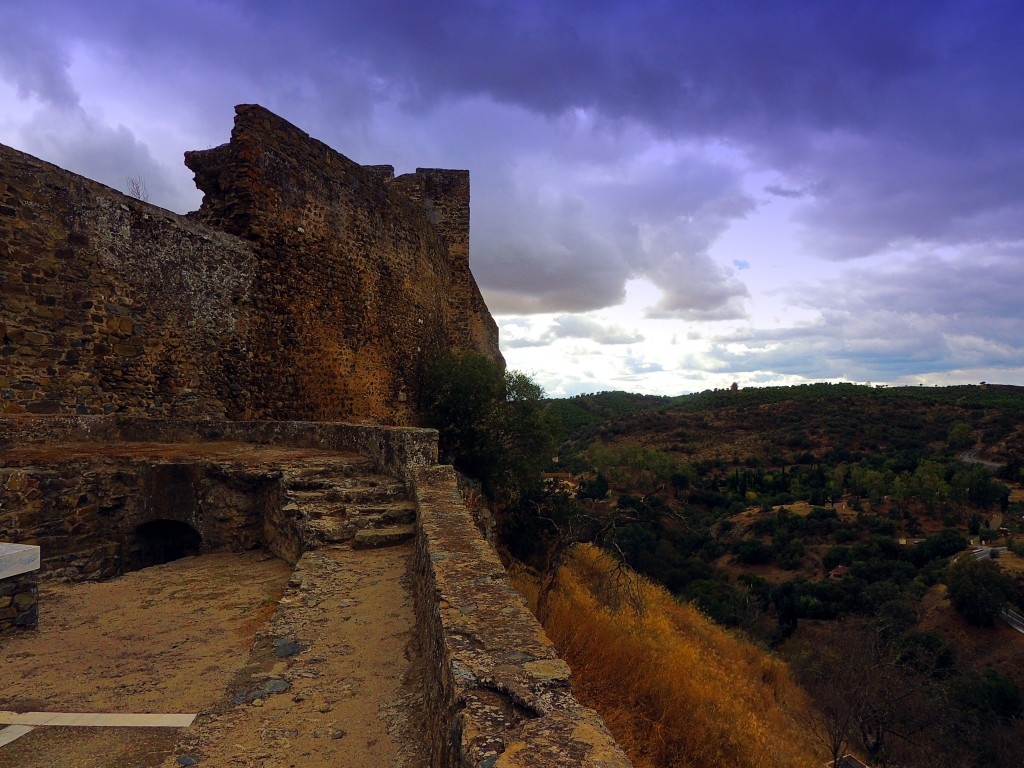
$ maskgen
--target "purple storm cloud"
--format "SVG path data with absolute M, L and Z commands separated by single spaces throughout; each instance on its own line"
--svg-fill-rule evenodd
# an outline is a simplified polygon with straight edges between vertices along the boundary
M 1024 6 L 1011 0 L 902 3 L 860 0 L 720 3 L 535 0 L 426 4 L 416 0 L 275 2 L 271 1 L 43 0 L 0 5 L 0 141 L 121 189 L 128 176 L 144 176 L 152 202 L 185 212 L 200 201 L 180 154 L 225 142 L 234 103 L 259 102 L 361 163 L 471 168 L 473 181 L 472 265 L 491 308 L 509 328 L 510 363 L 533 370 L 556 394 L 644 381 L 647 390 L 681 392 L 718 375 L 749 383 L 837 378 L 889 381 L 996 379 L 1024 383 L 1024 306 L 1016 294 L 1024 281 L 1024 50 Z M 597 372 L 590 352 L 571 358 L 584 342 L 595 346 L 608 364 Z

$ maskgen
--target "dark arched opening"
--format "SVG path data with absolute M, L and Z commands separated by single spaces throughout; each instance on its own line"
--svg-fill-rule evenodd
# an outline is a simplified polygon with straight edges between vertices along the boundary
M 202 541 L 200 534 L 189 524 L 175 520 L 159 519 L 138 525 L 130 536 L 124 551 L 123 570 L 127 572 L 172 561 L 183 557 L 200 554 Z

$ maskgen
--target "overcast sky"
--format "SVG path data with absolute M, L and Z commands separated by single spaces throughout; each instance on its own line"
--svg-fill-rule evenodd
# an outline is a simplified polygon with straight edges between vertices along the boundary
M 227 141 L 236 103 L 260 103 L 360 163 L 471 169 L 472 184 L 471 267 L 502 330 L 502 347 L 510 366 L 532 373 L 552 396 L 611 389 L 673 394 L 726 386 L 831 380 L 939 384 L 986 381 L 1024 383 L 1024 2 L 882 0 L 700 1 L 535 0 L 428 3 L 421 0 L 274 2 L 269 0 L 0 0 L 0 141 L 123 190 L 129 176 L 144 176 L 152 202 L 185 213 L 201 200 L 181 155 Z

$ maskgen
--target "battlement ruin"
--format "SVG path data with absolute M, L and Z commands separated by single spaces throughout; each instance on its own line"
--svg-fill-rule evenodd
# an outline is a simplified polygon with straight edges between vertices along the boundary
M 30 548 L 42 581 L 94 582 L 190 555 L 264 550 L 292 566 L 292 578 L 232 682 L 243 689 L 214 691 L 194 723 L 156 758 L 161 766 L 251 764 L 236 743 L 249 733 L 268 764 L 303 764 L 292 748 L 299 742 L 331 761 L 348 747 L 320 736 L 330 718 L 358 709 L 350 680 L 336 679 L 340 629 L 358 601 L 345 591 L 372 579 L 350 580 L 359 548 L 411 540 L 387 562 L 407 562 L 412 608 L 405 633 L 424 661 L 419 697 L 406 705 L 423 733 L 416 765 L 477 767 L 629 766 L 598 716 L 573 698 L 567 668 L 523 602 L 460 497 L 453 468 L 437 465 L 437 432 L 412 427 L 423 369 L 438 352 L 473 350 L 501 362 L 496 328 L 469 269 L 469 177 L 466 171 L 423 169 L 396 178 L 390 166 L 360 166 L 259 106 L 238 106 L 230 143 L 185 156 L 205 197 L 199 211 L 181 217 L 0 145 L 0 540 Z M 13 570 L 7 600 L 13 632 L 49 632 L 44 588 Z M 393 735 L 374 703 L 355 713 L 381 730 L 363 746 L 379 750 Z M 17 697 L 6 684 L 0 710 L 15 710 Z M 34 644 L 31 669 L 48 663 L 44 649 Z M 36 700 L 30 670 L 16 682 Z M 260 653 L 275 676 L 258 677 Z M 351 622 L 353 643 L 367 630 Z
M 425 169 L 396 178 L 385 166 L 362 167 L 259 106 L 238 106 L 230 143 L 185 155 L 205 196 L 201 209 L 184 218 L 0 145 L 0 296 L 0 356 L 0 412 L 7 414 L 122 414 L 250 419 L 350 420 L 391 424 L 408 423 L 414 412 L 423 367 L 438 351 L 478 351 L 500 361 L 496 328 L 469 269 L 469 172 Z

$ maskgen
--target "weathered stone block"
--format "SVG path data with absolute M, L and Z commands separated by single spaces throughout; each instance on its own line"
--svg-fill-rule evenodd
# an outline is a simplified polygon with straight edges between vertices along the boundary
M 396 545 L 412 539 L 415 534 L 415 525 L 402 525 L 376 529 L 371 528 L 359 530 L 355 535 L 353 541 L 353 547 L 360 549 L 377 548 Z
M 36 628 L 38 624 L 38 580 L 37 571 L 33 569 L 26 572 L 22 572 L 0 579 L 0 612 L 0 632 Z M 38 547 L 27 547 L 36 551 L 37 560 L 35 568 L 38 568 Z

